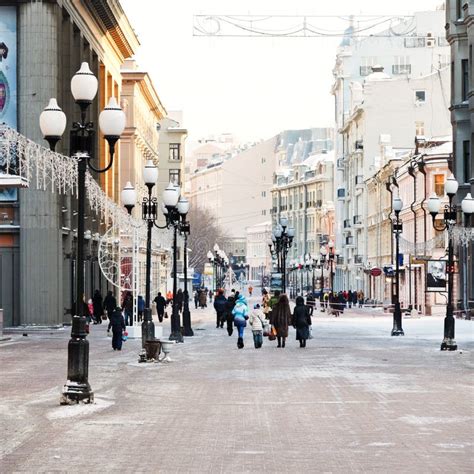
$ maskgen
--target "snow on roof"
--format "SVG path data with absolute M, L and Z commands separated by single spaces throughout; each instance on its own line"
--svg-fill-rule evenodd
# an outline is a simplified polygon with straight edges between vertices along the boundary
M 316 153 L 311 155 L 305 160 L 300 164 L 303 166 L 309 167 L 311 168 L 316 166 L 319 162 L 323 161 L 327 161 L 334 162 L 335 154 L 334 150 L 332 150 L 325 153 Z

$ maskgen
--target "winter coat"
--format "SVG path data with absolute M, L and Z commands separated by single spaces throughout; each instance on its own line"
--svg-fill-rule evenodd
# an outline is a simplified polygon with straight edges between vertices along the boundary
M 271 309 L 269 305 L 270 299 L 270 297 L 267 292 L 266 294 L 263 295 L 262 300 L 262 306 L 264 314 L 267 315 L 270 311 Z
M 234 325 L 237 327 L 246 326 L 246 321 L 248 318 L 249 310 L 248 312 L 248 307 L 244 299 L 241 296 L 237 301 L 232 312 L 234 319 Z
M 166 305 L 166 301 L 164 297 L 162 296 L 159 296 L 155 297 L 154 301 L 156 305 L 156 308 L 158 313 L 162 313 L 164 310 Z
M 139 296 L 138 299 L 137 306 L 137 310 L 140 312 L 144 311 L 145 307 L 145 299 L 144 301 L 143 297 Z
M 263 323 L 265 320 L 265 316 L 262 310 L 260 309 L 254 309 L 251 313 L 249 319 L 249 323 L 253 331 L 263 331 Z
M 113 292 L 109 292 L 105 298 L 104 301 L 103 305 L 108 314 L 110 314 L 115 311 L 116 306 L 117 308 L 117 303 L 115 298 L 112 293 Z
M 270 320 L 272 325 L 274 326 L 277 332 L 277 337 L 288 337 L 288 328 L 291 321 L 291 313 L 289 305 L 287 300 L 284 302 L 280 300 L 273 307 Z
M 201 306 L 206 306 L 207 304 L 207 292 L 203 291 L 201 291 L 199 295 L 199 302 Z
M 127 314 L 132 314 L 133 312 L 133 298 L 131 294 L 129 293 L 127 293 L 124 298 L 122 308 Z
M 222 315 L 226 312 L 227 300 L 223 294 L 219 294 L 215 299 L 213 305 L 215 310 L 218 315 Z
M 182 306 L 184 299 L 184 295 L 182 291 L 180 290 L 179 289 L 176 295 L 176 304 L 180 307 Z
M 111 315 L 110 317 L 110 321 L 108 326 L 108 330 L 112 329 L 113 332 L 120 332 L 125 331 L 126 328 L 124 319 L 121 311 L 119 310 L 114 310 Z
M 95 292 L 93 298 L 92 297 L 93 309 L 93 314 L 96 316 L 101 316 L 103 313 L 103 299 L 100 293 L 99 292 Z
M 232 312 L 235 306 L 235 301 L 234 296 L 230 295 L 227 299 L 226 305 L 225 308 L 225 314 L 227 321 L 231 323 L 233 319 L 233 315 Z
M 296 340 L 304 340 L 309 338 L 309 327 L 311 324 L 311 319 L 308 307 L 304 305 L 302 301 L 298 302 L 297 298 L 297 304 L 294 309 L 292 320 L 292 324 L 296 329 Z

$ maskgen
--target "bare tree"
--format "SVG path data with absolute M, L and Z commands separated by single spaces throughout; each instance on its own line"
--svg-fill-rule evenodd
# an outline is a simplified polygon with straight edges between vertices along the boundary
M 202 273 L 205 265 L 208 261 L 207 255 L 208 251 L 213 249 L 215 243 L 221 244 L 226 237 L 222 229 L 216 224 L 216 220 L 212 213 L 207 210 L 191 207 L 188 217 L 191 227 L 191 231 L 188 240 L 188 246 L 191 250 L 189 260 L 189 266 L 194 268 L 198 272 Z

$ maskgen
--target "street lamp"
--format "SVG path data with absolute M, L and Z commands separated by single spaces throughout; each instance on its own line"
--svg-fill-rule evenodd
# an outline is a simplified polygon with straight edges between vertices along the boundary
M 329 251 L 328 256 L 330 268 L 330 290 L 332 294 L 334 291 L 334 260 L 337 252 L 335 251 L 334 244 L 333 240 L 329 240 L 328 245 Z
M 102 169 L 94 167 L 91 162 L 94 146 L 94 124 L 86 120 L 87 110 L 97 94 L 98 86 L 98 80 L 90 70 L 88 63 L 83 62 L 80 69 L 73 77 L 70 84 L 73 97 L 81 112 L 81 118 L 79 122 L 74 122 L 70 134 L 70 155 L 78 160 L 77 197 L 78 201 L 76 296 L 76 303 L 75 314 L 72 319 L 71 338 L 68 345 L 68 364 L 67 381 L 63 389 L 61 404 L 67 404 L 93 401 L 93 393 L 88 380 L 89 345 L 86 336 L 86 318 L 82 302 L 84 291 L 84 234 L 85 200 L 85 182 L 87 167 L 98 173 L 104 173 L 112 166 L 116 144 L 125 127 L 125 116 L 114 97 L 110 98 L 109 102 L 99 116 L 99 127 L 109 145 L 109 162 L 106 167 Z M 49 103 L 39 117 L 39 123 L 41 131 L 53 152 L 57 144 L 66 129 L 66 117 L 58 105 L 56 99 L 50 99 Z
M 163 193 L 163 201 L 167 228 L 173 227 L 173 301 L 171 321 L 171 333 L 168 339 L 183 343 L 183 335 L 180 326 L 180 317 L 176 295 L 177 295 L 177 235 L 183 229 L 189 233 L 189 224 L 185 223 L 186 215 L 189 209 L 189 204 L 186 199 L 179 204 L 180 198 L 180 187 L 172 185 L 171 181 Z
M 438 231 L 447 231 L 448 235 L 448 260 L 447 264 L 448 284 L 448 293 L 446 311 L 446 316 L 444 322 L 444 337 L 441 346 L 441 350 L 457 351 L 457 345 L 455 341 L 455 327 L 453 297 L 454 281 L 454 254 L 453 231 L 457 221 L 457 206 L 453 203 L 453 199 L 458 189 L 458 183 L 452 174 L 445 182 L 445 191 L 449 199 L 449 203 L 444 206 L 443 218 L 444 222 L 441 226 L 436 226 L 436 217 L 440 210 L 441 205 L 440 200 L 436 194 L 433 194 L 428 201 L 428 208 L 432 218 L 433 227 Z M 461 209 L 466 219 L 466 224 L 469 224 L 469 218 L 474 212 L 474 200 L 469 192 L 461 202 Z
M 326 259 L 327 254 L 327 250 L 325 246 L 321 246 L 320 249 L 320 253 L 321 259 L 320 257 L 321 267 L 321 292 L 324 293 L 324 266 Z
M 398 196 L 394 196 L 392 203 L 392 207 L 395 213 L 395 222 L 392 222 L 392 231 L 395 236 L 396 245 L 395 252 L 395 279 L 396 277 L 395 285 L 394 306 L 393 323 L 393 327 L 391 332 L 391 336 L 403 336 L 404 332 L 402 328 L 402 318 L 400 302 L 400 291 L 399 268 L 400 261 L 399 256 L 399 243 L 400 235 L 402 232 L 402 224 L 399 218 L 400 213 L 403 207 L 403 202 Z
M 295 232 L 294 228 L 288 226 L 288 220 L 286 217 L 282 217 L 279 222 L 272 231 L 272 242 L 269 246 L 271 255 L 277 257 L 277 268 L 279 273 L 282 273 L 282 292 L 286 293 L 286 260 L 288 252 L 292 245 Z

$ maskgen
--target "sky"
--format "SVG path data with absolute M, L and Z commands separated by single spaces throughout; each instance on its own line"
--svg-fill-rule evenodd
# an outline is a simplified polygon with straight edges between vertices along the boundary
M 378 0 L 340 0 L 336 2 L 316 0 L 195 0 L 120 0 L 123 8 L 138 36 L 141 44 L 136 57 L 140 69 L 149 72 L 166 110 L 183 110 L 184 116 L 183 125 L 188 128 L 191 140 L 221 133 L 232 133 L 241 141 L 270 138 L 283 130 L 333 125 L 334 109 L 330 90 L 333 80 L 332 73 L 337 47 L 342 38 L 253 38 L 201 37 L 193 36 L 193 15 L 208 14 L 234 15 L 410 15 L 413 11 L 434 10 L 442 0 L 399 0 L 395 2 L 382 2 Z M 339 29 L 343 23 L 321 18 L 314 21 L 321 27 Z M 272 25 L 285 27 L 284 20 L 276 19 Z

